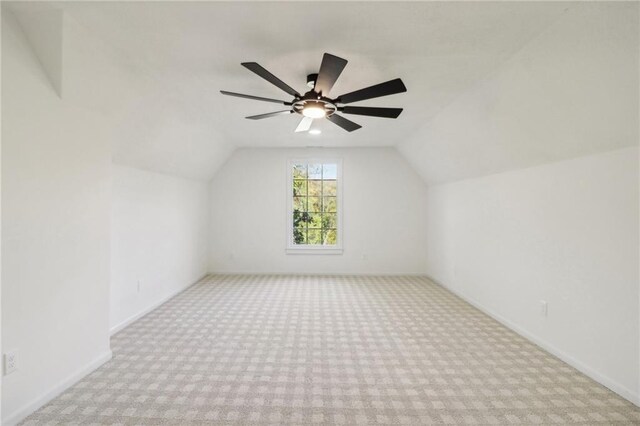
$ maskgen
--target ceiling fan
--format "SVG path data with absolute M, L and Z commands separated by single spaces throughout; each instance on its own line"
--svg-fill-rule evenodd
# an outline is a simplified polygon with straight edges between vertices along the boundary
M 389 108 L 354 106 L 342 106 L 342 105 L 408 91 L 400 78 L 399 78 L 345 94 L 332 98 L 328 97 L 330 91 L 347 64 L 346 60 L 325 52 L 318 74 L 307 75 L 307 85 L 312 89 L 302 95 L 257 63 L 253 62 L 247 62 L 240 64 L 293 97 L 292 101 L 285 101 L 225 91 L 220 92 L 225 95 L 261 101 L 277 103 L 290 107 L 289 109 L 246 117 L 248 119 L 257 120 L 282 115 L 296 113 L 304 116 L 295 131 L 300 132 L 309 131 L 314 119 L 325 118 L 347 131 L 351 132 L 362 127 L 358 124 L 347 119 L 337 113 L 389 118 L 397 118 L 403 110 L 402 108 Z

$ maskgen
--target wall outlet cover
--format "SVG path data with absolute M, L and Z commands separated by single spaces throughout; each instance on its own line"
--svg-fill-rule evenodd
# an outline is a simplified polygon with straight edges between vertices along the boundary
M 10 374 L 14 372 L 18 369 L 18 358 L 17 360 L 18 355 L 16 350 L 15 350 L 4 353 L 4 374 L 6 375 Z
M 547 317 L 548 311 L 548 305 L 547 301 L 541 300 L 540 303 L 540 315 L 543 317 Z

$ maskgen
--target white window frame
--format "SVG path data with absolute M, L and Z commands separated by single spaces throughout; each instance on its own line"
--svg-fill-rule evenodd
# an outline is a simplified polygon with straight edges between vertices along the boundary
M 311 157 L 309 158 L 292 158 L 287 161 L 287 186 L 286 190 L 287 198 L 287 215 L 286 219 L 287 239 L 286 254 L 328 254 L 339 255 L 343 253 L 343 242 L 344 236 L 343 225 L 343 213 L 344 209 L 343 198 L 343 186 L 342 159 L 336 158 Z M 333 163 L 337 165 L 337 172 L 336 181 L 337 191 L 336 199 L 337 205 L 337 237 L 335 245 L 308 245 L 294 244 L 293 225 L 293 166 L 297 164 L 311 164 L 313 163 Z

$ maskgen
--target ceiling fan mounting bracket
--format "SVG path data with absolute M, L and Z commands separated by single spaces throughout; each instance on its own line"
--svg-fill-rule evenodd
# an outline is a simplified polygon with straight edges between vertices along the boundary
M 307 86 L 312 89 L 314 89 L 318 75 L 317 73 L 307 74 Z

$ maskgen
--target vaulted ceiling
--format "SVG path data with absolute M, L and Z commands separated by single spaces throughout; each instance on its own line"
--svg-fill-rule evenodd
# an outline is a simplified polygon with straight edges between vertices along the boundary
M 291 147 L 312 146 L 341 147 L 398 146 L 428 181 L 445 181 L 469 177 L 466 169 L 479 174 L 509 167 L 510 155 L 492 158 L 460 134 L 448 139 L 432 129 L 431 124 L 453 126 L 458 133 L 465 123 L 460 102 L 493 78 L 525 48 L 569 14 L 590 8 L 584 4 L 555 2 L 374 3 L 348 2 L 48 2 L 44 3 L 13 3 L 10 7 L 17 17 L 61 98 L 103 114 L 112 129 L 114 162 L 196 179 L 210 179 L 235 147 Z M 307 73 L 317 72 L 323 52 L 330 52 L 350 61 L 331 93 L 336 95 L 401 76 L 408 88 L 407 93 L 366 101 L 364 105 L 406 108 L 398 120 L 352 116 L 363 128 L 350 134 L 326 121 L 318 124 L 323 133 L 318 136 L 293 132 L 299 120 L 294 116 L 282 116 L 260 121 L 245 120 L 245 116 L 279 110 L 277 105 L 221 96 L 219 89 L 284 99 L 287 95 L 239 65 L 242 61 L 256 61 L 296 89 L 303 92 Z M 527 165 L 527 161 L 514 161 L 518 167 Z M 456 103 L 458 109 L 446 115 Z M 490 147 L 488 153 L 500 148 Z

